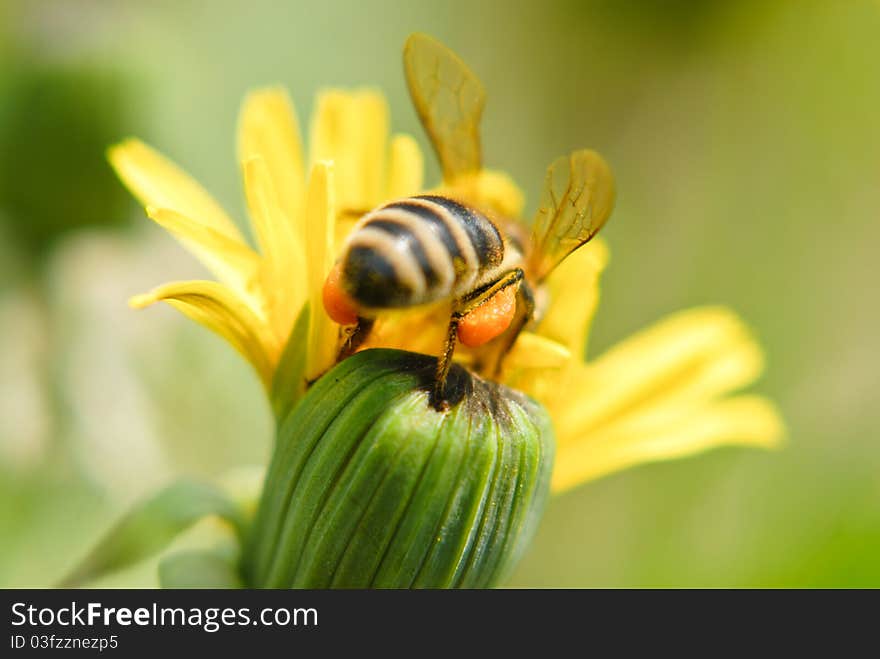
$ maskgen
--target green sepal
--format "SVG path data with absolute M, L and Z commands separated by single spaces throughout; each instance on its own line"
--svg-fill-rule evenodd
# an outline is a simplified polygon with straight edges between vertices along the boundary
M 128 512 L 104 537 L 86 557 L 61 583 L 60 587 L 77 587 L 150 557 L 161 551 L 177 536 L 199 520 L 210 515 L 216 515 L 230 522 L 237 529 L 241 529 L 241 521 L 238 508 L 230 497 L 218 488 L 202 483 L 187 481 L 180 481 L 166 488 Z
M 345 588 L 382 587 L 485 587 L 499 584 L 521 554 L 537 526 L 549 488 L 553 451 L 553 435 L 548 415 L 537 403 L 503 386 L 481 380 L 455 365 L 449 375 L 449 407 L 439 412 L 430 403 L 437 360 L 426 356 L 391 350 L 368 350 L 350 357 L 318 381 L 279 428 L 278 439 L 244 560 L 247 585 L 261 587 Z
M 310 323 L 309 307 L 307 303 L 301 310 L 295 323 L 282 353 L 272 381 L 269 395 L 274 416 L 279 420 L 284 419 L 306 392 L 305 372 L 306 364 L 306 345 Z
M 322 435 L 333 425 L 344 437 L 358 438 L 347 426 L 350 419 L 356 423 L 359 417 L 381 405 L 383 397 L 383 379 L 390 378 L 404 383 L 408 381 L 405 374 L 399 374 L 399 360 L 392 359 L 391 351 L 370 351 L 374 358 L 367 361 L 357 355 L 343 361 L 312 386 L 307 395 L 280 426 L 272 460 L 269 466 L 262 496 L 244 560 L 244 568 L 249 584 L 268 583 L 270 571 L 280 572 L 271 581 L 284 581 L 289 577 L 290 565 L 298 560 L 303 547 L 302 535 L 310 526 L 317 511 L 309 491 L 316 489 L 319 493 L 333 477 L 334 459 L 342 460 L 346 457 L 330 450 L 312 455 Z M 370 396 L 358 398 L 364 387 L 379 386 L 378 392 Z M 369 423 L 369 413 L 364 421 Z

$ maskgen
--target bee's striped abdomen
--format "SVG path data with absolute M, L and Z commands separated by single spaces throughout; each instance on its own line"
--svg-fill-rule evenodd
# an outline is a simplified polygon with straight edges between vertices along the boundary
M 374 309 L 397 308 L 429 303 L 470 290 L 481 275 L 501 264 L 504 254 L 504 244 L 500 233 L 493 223 L 481 214 L 445 197 L 426 195 L 390 203 L 366 215 L 352 232 L 342 259 L 342 281 L 347 293 L 361 306 Z
M 496 226 L 483 215 L 451 199 L 435 195 L 425 195 L 413 198 L 426 202 L 436 208 L 443 209 L 463 227 L 467 235 L 467 239 L 474 249 L 478 263 L 478 269 L 485 270 L 492 268 L 500 264 L 503 259 L 504 251 L 503 239 Z

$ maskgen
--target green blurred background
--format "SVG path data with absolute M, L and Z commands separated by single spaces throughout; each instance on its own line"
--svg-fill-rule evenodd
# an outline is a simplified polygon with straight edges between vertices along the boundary
M 272 82 L 287 85 L 305 121 L 315 92 L 324 85 L 376 85 L 388 94 L 394 131 L 411 132 L 427 147 L 405 93 L 399 52 L 408 32 L 431 32 L 464 56 L 489 89 L 484 141 L 488 165 L 509 170 L 534 202 L 546 162 L 573 148 L 590 145 L 608 157 L 618 177 L 619 205 L 605 233 L 613 251 L 589 353 L 596 353 L 669 312 L 706 303 L 730 305 L 752 325 L 768 352 L 768 372 L 757 388 L 780 403 L 790 427 L 790 443 L 778 453 L 726 448 L 689 460 L 644 466 L 591 483 L 551 502 L 538 537 L 511 581 L 511 586 L 880 586 L 880 266 L 880 2 L 589 1 L 549 2 L 196 2 L 4 1 L 0 12 L 0 586 L 40 586 L 55 582 L 127 505 L 178 474 L 219 475 L 233 466 L 266 462 L 272 421 L 255 375 L 223 342 L 168 309 L 130 312 L 126 298 L 167 280 L 201 275 L 198 266 L 136 207 L 109 171 L 102 155 L 106 144 L 135 133 L 175 159 L 242 219 L 244 207 L 233 147 L 238 106 L 247 89 Z

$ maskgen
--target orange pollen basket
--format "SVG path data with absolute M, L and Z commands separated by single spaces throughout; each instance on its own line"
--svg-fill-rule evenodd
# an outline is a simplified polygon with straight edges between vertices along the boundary
M 458 326 L 458 338 L 463 345 L 470 347 L 476 347 L 484 344 L 503 333 L 510 325 L 514 317 L 516 305 L 516 287 L 510 286 L 499 292 L 483 304 L 466 315 L 460 322 Z
M 332 320 L 341 325 L 355 325 L 358 320 L 357 306 L 341 287 L 340 281 L 341 267 L 337 264 L 332 268 L 325 281 L 322 292 L 323 305 L 327 313 Z

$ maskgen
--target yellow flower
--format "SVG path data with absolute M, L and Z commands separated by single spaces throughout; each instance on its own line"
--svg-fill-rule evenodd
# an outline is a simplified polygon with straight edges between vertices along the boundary
M 331 367 L 339 348 L 339 330 L 324 313 L 320 292 L 342 238 L 358 216 L 388 200 L 407 196 L 422 190 L 423 157 L 413 138 L 404 135 L 388 138 L 387 104 L 379 93 L 330 91 L 320 94 L 311 126 L 308 159 L 304 158 L 295 110 L 283 90 L 267 89 L 250 94 L 243 105 L 238 138 L 245 191 L 258 250 L 249 245 L 229 217 L 200 186 L 168 160 L 137 140 L 128 140 L 110 149 L 110 162 L 153 220 L 166 228 L 210 268 L 219 280 L 169 283 L 131 301 L 138 308 L 163 300 L 224 337 L 252 364 L 270 394 L 282 359 L 302 364 L 301 379 L 309 382 Z M 550 277 L 551 306 L 535 333 L 522 333 L 506 361 L 501 380 L 541 401 L 553 417 L 558 447 L 552 488 L 558 492 L 605 474 L 643 462 L 675 458 L 726 444 L 772 447 L 781 441 L 784 426 L 772 402 L 754 395 L 728 395 L 756 380 L 762 369 L 762 352 L 740 320 L 724 308 L 703 308 L 678 313 L 629 338 L 591 362 L 582 359 L 590 323 L 599 300 L 599 277 L 608 260 L 607 246 L 599 238 L 572 255 Z M 369 342 L 437 354 L 447 322 L 440 311 L 437 319 L 423 313 L 392 314 L 378 324 Z M 520 214 L 523 195 L 505 174 L 484 170 L 456 184 L 459 195 L 508 215 Z M 458 356 L 467 361 L 468 351 L 460 350 Z

